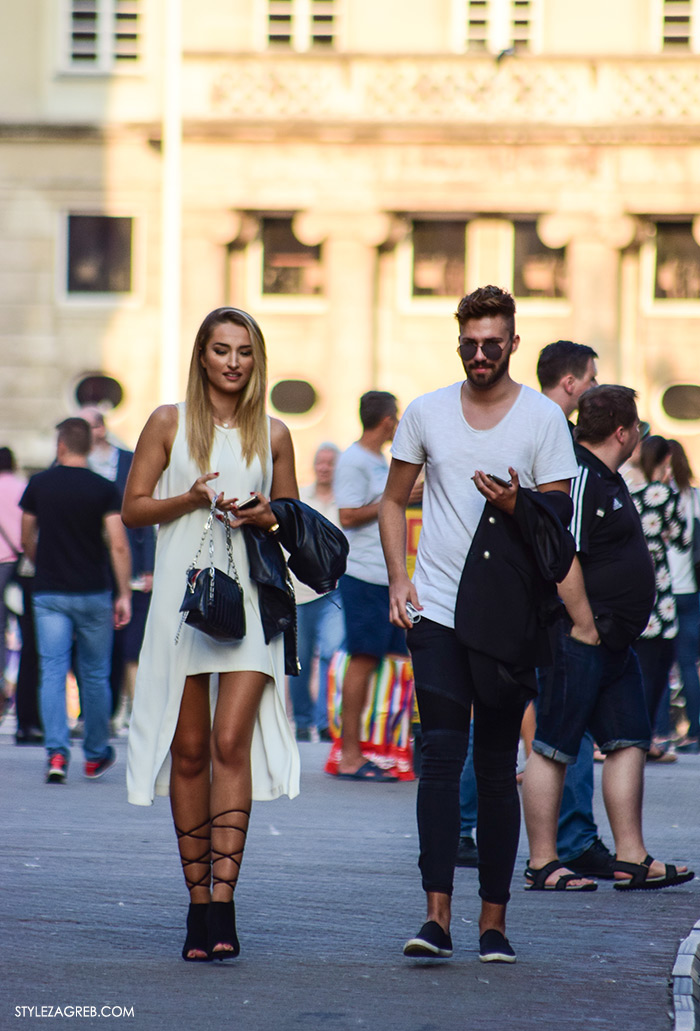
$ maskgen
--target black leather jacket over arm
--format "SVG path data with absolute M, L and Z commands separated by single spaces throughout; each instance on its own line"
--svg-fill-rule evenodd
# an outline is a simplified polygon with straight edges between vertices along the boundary
M 289 554 L 288 565 L 298 579 L 322 595 L 336 587 L 338 580 L 345 570 L 349 546 L 344 534 L 320 513 L 307 504 L 296 499 L 275 499 L 270 505 L 280 528 L 275 536 L 252 526 L 244 526 L 243 531 L 251 577 L 258 586 L 260 614 L 266 643 L 283 632 L 285 644 L 285 673 L 296 676 L 299 671 L 296 643 L 296 610 L 294 592 L 281 544 Z

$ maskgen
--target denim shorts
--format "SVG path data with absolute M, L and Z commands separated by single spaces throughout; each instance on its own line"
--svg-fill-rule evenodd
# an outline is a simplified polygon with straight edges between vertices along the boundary
M 566 764 L 575 763 L 584 732 L 589 729 L 602 752 L 610 752 L 629 747 L 638 747 L 647 751 L 651 738 L 651 729 L 637 656 L 631 647 L 620 651 L 613 651 L 603 644 L 589 645 L 572 638 L 563 628 L 558 631 L 553 667 L 541 673 L 541 690 L 533 749 L 544 756 Z
M 389 619 L 389 592 L 387 586 L 372 584 L 344 574 L 340 579 L 339 584 L 345 618 L 346 632 L 346 650 L 351 655 L 367 655 L 380 658 L 387 654 L 408 655 L 405 631 L 401 628 L 394 626 Z

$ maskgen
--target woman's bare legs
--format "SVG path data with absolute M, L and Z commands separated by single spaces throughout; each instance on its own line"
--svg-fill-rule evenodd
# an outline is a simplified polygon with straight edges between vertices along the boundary
M 210 899 L 211 865 L 210 825 L 210 736 L 209 675 L 202 674 L 186 678 L 177 725 L 171 748 L 170 801 L 181 861 L 192 904 L 208 904 Z M 204 948 L 190 948 L 184 958 L 192 960 L 207 958 Z
M 213 726 L 210 730 L 209 674 L 202 674 L 186 678 L 177 726 L 171 747 L 172 765 L 170 784 L 171 806 L 185 878 L 192 903 L 230 902 L 240 869 L 250 813 L 252 790 L 250 756 L 253 730 L 267 676 L 258 672 L 219 673 L 219 690 Z M 214 953 L 233 951 L 232 943 L 215 942 Z M 192 949 L 187 958 L 202 958 L 202 950 Z
M 232 899 L 242 860 L 251 807 L 252 788 L 250 754 L 254 727 L 262 695 L 268 677 L 262 673 L 247 671 L 220 674 L 218 696 L 211 737 L 211 791 L 210 796 L 212 869 L 213 881 L 211 898 L 213 903 L 229 903 Z M 223 939 L 210 944 L 212 954 L 235 951 L 235 944 Z

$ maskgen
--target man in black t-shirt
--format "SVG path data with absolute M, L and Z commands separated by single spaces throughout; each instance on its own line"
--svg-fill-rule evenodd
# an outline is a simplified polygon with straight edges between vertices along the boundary
M 66 710 L 66 680 L 73 650 L 80 683 L 85 730 L 83 743 L 86 778 L 98 779 L 115 761 L 114 749 L 109 745 L 109 719 L 111 704 L 109 673 L 113 631 L 129 622 L 131 610 L 129 545 L 120 515 L 120 498 L 116 486 L 87 468 L 87 457 L 91 446 L 90 427 L 84 419 L 70 418 L 58 425 L 57 463 L 31 478 L 21 500 L 23 549 L 36 566 L 33 593 L 33 603 L 40 668 L 40 702 L 48 760 L 46 779 L 51 784 L 65 781 L 70 752 Z M 113 600 L 110 559 L 117 587 Z
M 530 890 L 594 890 L 596 883 L 568 870 L 557 856 L 556 839 L 561 792 L 567 765 L 575 762 L 583 734 L 588 728 L 606 756 L 604 768 L 604 800 L 616 848 L 615 887 L 620 890 L 660 888 L 690 880 L 695 875 L 684 868 L 658 862 L 648 857 L 642 834 L 642 805 L 644 766 L 651 733 L 639 667 L 632 645 L 647 624 L 655 596 L 655 574 L 637 512 L 618 469 L 635 448 L 640 433 L 634 390 L 617 385 L 590 388 L 580 399 L 575 448 L 581 472 L 572 489 L 574 512 L 570 528 L 577 545 L 577 557 L 558 589 L 568 616 L 558 636 L 553 669 L 538 706 L 537 729 L 524 779 L 523 800 L 531 854 L 525 874 Z

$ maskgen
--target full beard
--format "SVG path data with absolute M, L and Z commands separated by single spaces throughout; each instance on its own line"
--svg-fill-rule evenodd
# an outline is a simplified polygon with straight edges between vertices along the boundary
M 487 390 L 492 388 L 506 373 L 508 369 L 508 359 L 490 366 L 471 366 L 466 369 L 466 375 L 472 387 L 476 390 Z M 489 369 L 489 374 L 477 379 L 473 374 L 476 367 L 482 370 Z

